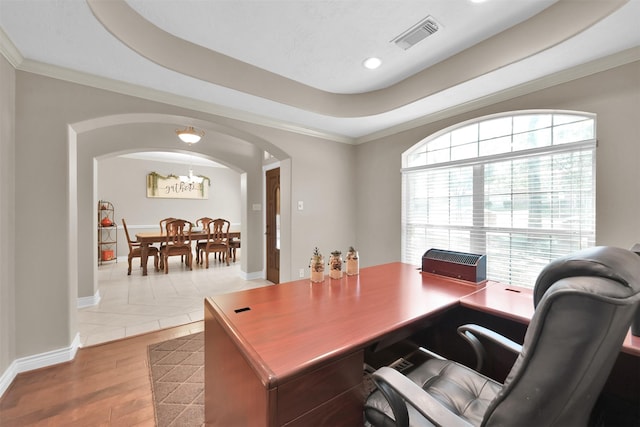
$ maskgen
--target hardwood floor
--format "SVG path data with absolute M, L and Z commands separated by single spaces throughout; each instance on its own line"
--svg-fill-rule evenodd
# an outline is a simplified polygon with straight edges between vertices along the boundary
M 204 330 L 204 321 L 184 325 L 99 345 L 79 349 L 74 360 L 70 362 L 19 374 L 0 401 L 0 423 L 1 427 L 27 426 L 154 426 L 155 422 L 147 352 L 147 345 Z

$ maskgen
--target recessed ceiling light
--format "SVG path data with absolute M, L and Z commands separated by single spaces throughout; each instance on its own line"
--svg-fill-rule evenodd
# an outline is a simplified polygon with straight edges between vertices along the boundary
M 371 57 L 366 59 L 363 63 L 364 67 L 372 70 L 377 68 L 381 65 L 382 61 L 379 58 L 375 57 Z

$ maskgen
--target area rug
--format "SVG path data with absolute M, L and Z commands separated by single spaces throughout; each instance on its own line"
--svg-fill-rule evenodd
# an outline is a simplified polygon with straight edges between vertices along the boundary
M 151 380 L 156 421 L 156 425 L 160 427 L 173 426 L 187 427 L 196 426 L 204 426 L 204 332 L 190 335 L 151 345 L 148 348 Z
M 186 336 L 148 346 L 156 425 L 160 427 L 174 426 L 181 427 L 204 426 L 204 332 Z M 363 376 L 362 391 L 365 398 L 376 388 L 366 370 Z

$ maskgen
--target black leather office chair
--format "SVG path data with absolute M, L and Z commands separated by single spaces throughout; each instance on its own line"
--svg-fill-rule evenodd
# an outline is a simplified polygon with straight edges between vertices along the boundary
M 467 367 L 448 360 L 429 359 L 405 376 L 392 368 L 382 367 L 372 374 L 379 389 L 370 395 L 365 406 L 365 420 L 375 426 L 536 426 L 585 426 L 614 364 L 640 301 L 640 257 L 628 250 L 611 247 L 594 247 L 554 261 L 540 273 L 534 288 L 535 311 L 521 346 L 489 331 L 487 338 L 494 342 L 503 343 L 519 354 L 503 385 Z M 477 336 L 487 330 L 475 325 L 459 329 L 459 333 L 473 343 L 476 354 L 483 354 Z

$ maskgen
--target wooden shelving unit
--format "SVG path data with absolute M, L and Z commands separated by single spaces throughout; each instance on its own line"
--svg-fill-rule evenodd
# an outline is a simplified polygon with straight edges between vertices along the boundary
M 103 262 L 117 261 L 117 227 L 114 215 L 115 211 L 112 203 L 102 200 L 98 202 L 97 233 L 98 231 L 98 262 L 100 266 Z

